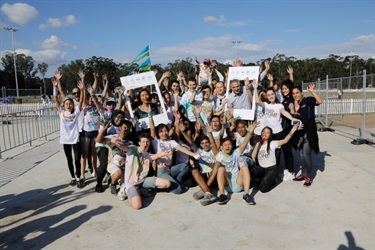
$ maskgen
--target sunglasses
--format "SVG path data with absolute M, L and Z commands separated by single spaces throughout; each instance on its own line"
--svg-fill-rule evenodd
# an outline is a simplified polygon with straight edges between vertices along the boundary
M 81 93 L 79 92 L 73 92 L 72 95 L 79 95 Z

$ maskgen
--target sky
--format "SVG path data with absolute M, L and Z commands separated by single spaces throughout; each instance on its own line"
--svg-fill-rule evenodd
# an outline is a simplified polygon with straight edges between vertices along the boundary
M 237 55 L 244 63 L 255 62 L 268 57 L 272 57 L 279 53 L 299 59 L 312 58 L 325 58 L 332 54 L 343 56 L 356 55 L 366 60 L 371 57 L 375 57 L 375 0 L 369 0 L 272 0 L 218 0 L 214 1 L 208 0 L 107 0 L 103 1 L 79 0 L 40 0 L 36 1 L 0 1 L 0 26 L 19 29 L 14 34 L 14 46 L 17 53 L 23 53 L 33 57 L 35 64 L 45 62 L 49 65 L 47 76 L 52 76 L 54 71 L 62 64 L 67 64 L 76 59 L 87 59 L 93 56 L 110 58 L 119 63 L 130 63 L 146 45 L 150 45 L 151 63 L 165 66 L 170 62 L 197 56 L 202 62 L 204 58 L 216 59 L 220 63 L 232 62 Z M 2 56 L 4 52 L 12 50 L 12 32 L 0 28 L 0 51 Z

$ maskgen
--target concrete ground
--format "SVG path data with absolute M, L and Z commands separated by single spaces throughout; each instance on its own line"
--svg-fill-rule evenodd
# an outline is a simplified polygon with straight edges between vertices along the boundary
M 4 154 L 0 164 L 0 248 L 5 249 L 189 249 L 375 249 L 374 193 L 375 189 L 375 150 L 373 146 L 350 144 L 355 137 L 350 131 L 348 133 L 326 132 L 319 132 L 321 152 L 314 157 L 314 171 L 316 175 L 313 184 L 310 188 L 304 188 L 302 184 L 290 181 L 282 183 L 269 193 L 259 193 L 255 194 L 256 206 L 248 206 L 241 200 L 242 194 L 232 194 L 227 205 L 212 204 L 206 207 L 201 206 L 198 201 L 193 200 L 192 195 L 199 187 L 191 188 L 187 193 L 179 195 L 162 192 L 145 199 L 145 207 L 138 211 L 131 209 L 127 200 L 120 201 L 106 189 L 104 193 L 99 194 L 94 191 L 95 179 L 88 179 L 88 185 L 82 189 L 67 186 L 70 179 L 62 147 L 58 142 L 58 133 L 48 137 L 49 141 L 41 141 L 36 147 L 22 146 L 15 151 Z

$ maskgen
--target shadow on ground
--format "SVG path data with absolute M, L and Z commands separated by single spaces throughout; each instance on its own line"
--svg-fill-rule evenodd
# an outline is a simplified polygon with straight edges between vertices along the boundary
M 74 201 L 88 195 L 92 190 L 77 192 L 69 191 L 57 192 L 66 187 L 66 184 L 45 189 L 38 189 L 32 190 L 16 195 L 9 195 L 1 196 L 1 207 L 0 216 L 1 220 L 0 229 L 0 248 L 33 249 L 40 249 L 45 247 L 56 240 L 73 231 L 94 216 L 104 213 L 112 209 L 112 206 L 102 206 L 88 211 L 86 205 L 79 205 L 65 210 L 58 214 L 51 214 L 52 209 Z M 68 216 L 72 216 L 72 220 L 66 221 Z M 59 224 L 63 220 L 67 222 Z M 44 216 L 43 213 L 50 213 Z

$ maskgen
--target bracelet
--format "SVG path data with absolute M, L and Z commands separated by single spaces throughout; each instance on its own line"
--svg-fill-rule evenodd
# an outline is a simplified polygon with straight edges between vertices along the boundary
M 293 133 L 290 133 L 287 135 L 292 136 L 293 136 Z

